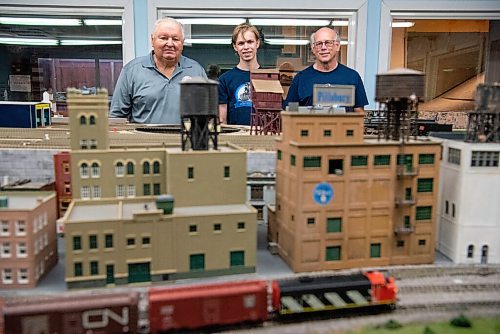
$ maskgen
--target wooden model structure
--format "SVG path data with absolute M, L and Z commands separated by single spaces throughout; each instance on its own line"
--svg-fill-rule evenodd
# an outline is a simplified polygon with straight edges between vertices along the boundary
M 262 135 L 272 135 L 281 133 L 281 123 L 282 95 L 284 92 L 279 80 L 279 71 L 276 69 L 259 69 L 251 72 L 250 76 L 251 82 L 251 91 L 254 111 L 252 109 L 251 122 L 251 134 Z

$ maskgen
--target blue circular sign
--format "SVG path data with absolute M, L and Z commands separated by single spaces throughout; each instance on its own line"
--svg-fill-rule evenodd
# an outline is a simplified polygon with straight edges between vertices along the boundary
M 333 190 L 332 186 L 328 183 L 318 183 L 314 189 L 313 196 L 314 200 L 317 204 L 324 205 L 328 204 L 333 198 L 334 193 Z

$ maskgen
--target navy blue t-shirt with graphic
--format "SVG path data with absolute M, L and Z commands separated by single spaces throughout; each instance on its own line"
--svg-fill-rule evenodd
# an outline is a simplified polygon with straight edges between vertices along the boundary
M 221 75 L 219 79 L 219 104 L 227 104 L 227 124 L 244 125 L 250 125 L 250 120 L 252 108 L 252 104 L 250 86 L 250 72 L 235 67 Z

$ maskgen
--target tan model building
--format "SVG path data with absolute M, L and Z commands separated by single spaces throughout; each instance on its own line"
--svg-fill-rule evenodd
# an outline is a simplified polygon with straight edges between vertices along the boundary
M 17 288 L 34 288 L 38 282 L 58 261 L 56 233 L 57 203 L 55 192 L 39 191 L 14 191 L 10 192 L 0 192 L 0 289 Z
M 405 142 L 363 137 L 363 114 L 353 113 L 342 114 L 290 112 L 282 112 L 283 132 L 277 144 L 276 189 L 276 204 L 270 213 L 269 238 L 278 248 L 279 253 L 292 269 L 297 272 L 398 264 L 412 264 L 433 263 L 434 253 L 440 151 L 440 144 L 427 138 L 406 140 Z
M 93 97 L 70 93 L 68 97 L 72 149 L 71 154 L 72 192 L 75 198 L 63 218 L 66 242 L 66 281 L 69 287 L 102 286 L 108 284 L 120 284 L 180 278 L 254 272 L 256 263 L 256 210 L 246 202 L 246 151 L 234 145 L 219 145 L 218 150 L 196 151 L 182 151 L 179 145 L 163 145 L 129 148 L 110 148 L 108 144 L 107 94 L 100 93 Z

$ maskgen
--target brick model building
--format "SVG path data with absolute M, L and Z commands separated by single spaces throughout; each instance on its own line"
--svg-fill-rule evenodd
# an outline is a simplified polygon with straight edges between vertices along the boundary
M 63 219 L 66 239 L 66 281 L 69 287 L 103 286 L 107 284 L 121 284 L 163 280 L 179 278 L 254 272 L 256 263 L 256 210 L 246 202 L 246 151 L 230 144 L 219 145 L 218 149 L 181 151 L 180 145 L 110 148 L 108 142 L 107 93 L 101 91 L 95 96 L 84 96 L 71 91 L 68 95 L 71 135 L 71 168 L 73 201 Z
M 54 160 L 55 188 L 57 194 L 58 208 L 58 213 L 61 218 L 66 211 L 70 204 L 72 199 L 71 186 L 71 172 L 70 151 L 63 151 L 55 154 L 53 158 Z
M 56 196 L 55 192 L 39 191 L 34 192 L 24 191 L 13 191 L 11 192 L 0 192 L 0 289 L 15 288 L 34 288 L 37 283 L 58 261 L 57 250 L 56 230 L 57 209 Z

